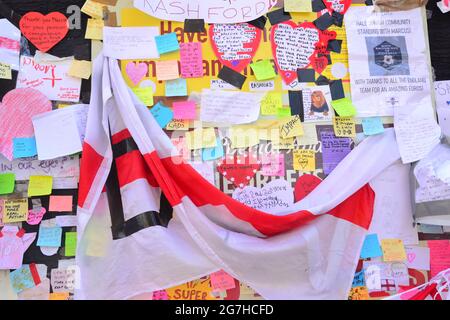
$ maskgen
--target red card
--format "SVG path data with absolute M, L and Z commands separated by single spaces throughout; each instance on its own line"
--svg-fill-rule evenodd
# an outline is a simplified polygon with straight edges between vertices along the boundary
M 308 174 L 305 174 L 300 177 L 297 180 L 295 187 L 294 196 L 295 194 L 295 201 L 297 202 L 303 199 L 318 186 L 322 181 L 321 179 L 316 176 Z
M 37 12 L 29 12 L 22 17 L 20 21 L 20 30 L 25 37 L 42 52 L 47 52 L 64 38 L 68 32 L 68 20 L 61 12 L 54 12 L 50 13 L 45 16 Z
M 218 172 L 237 187 L 243 188 L 247 185 L 261 167 L 261 163 L 256 156 L 248 156 L 250 155 L 240 156 L 236 155 L 234 156 L 226 157 L 224 161 L 219 163 L 217 168 Z

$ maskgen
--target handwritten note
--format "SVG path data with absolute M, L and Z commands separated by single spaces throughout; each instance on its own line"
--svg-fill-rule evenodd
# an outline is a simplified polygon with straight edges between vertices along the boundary
M 163 54 L 172 52 L 177 51 L 181 48 L 177 39 L 177 35 L 175 32 L 171 32 L 173 33 L 170 33 L 158 36 L 155 37 L 155 40 L 157 48 L 159 54 Z
M 383 255 L 381 248 L 379 243 L 377 234 L 368 234 L 365 239 L 361 250 L 361 254 L 360 255 L 362 259 L 372 258 L 375 257 L 379 257 Z
M 50 196 L 49 205 L 49 211 L 54 212 L 72 212 L 73 201 L 73 197 L 70 195 L 66 196 L 60 195 L 52 195 L 54 196 Z
M 313 150 L 299 149 L 300 150 L 295 150 L 293 154 L 293 166 L 294 170 L 305 171 L 315 171 L 316 167 L 315 155 L 315 151 Z
M 379 265 L 375 264 L 370 264 L 372 265 L 364 266 L 364 276 L 367 288 L 367 289 L 377 291 L 381 290 L 381 269 Z
M 398 261 L 402 261 L 407 259 L 405 248 L 401 239 L 382 239 L 381 241 L 381 245 L 383 253 L 383 260 L 387 262 Z
M 353 117 L 333 117 L 333 124 L 335 135 L 338 137 L 355 137 L 356 135 L 356 130 L 355 121 Z
M 98 40 L 103 40 L 103 35 L 104 21 L 101 19 L 88 19 L 85 35 L 85 39 Z
M 257 188 L 250 186 L 242 188 L 237 188 L 233 193 L 232 197 L 238 201 L 245 204 L 250 207 L 266 212 L 274 214 L 282 214 L 288 212 L 294 201 L 293 189 L 287 181 L 283 179 L 277 179 L 271 181 L 262 188 Z
M 73 60 L 71 65 L 68 71 L 69 76 L 81 78 L 86 80 L 90 78 L 92 71 L 91 61 L 81 60 Z
M 341 98 L 343 99 L 334 100 L 333 99 L 331 103 L 334 109 L 338 114 L 341 117 L 351 117 L 356 115 L 356 109 L 352 102 L 349 98 Z
M 160 81 L 169 80 L 173 80 L 179 78 L 179 74 L 178 61 L 176 60 L 166 60 L 164 61 L 156 61 L 156 76 L 159 82 Z
M 278 110 L 283 107 L 282 93 L 274 92 L 268 92 L 264 97 L 261 102 L 261 114 L 264 115 L 276 115 L 278 114 Z
M 0 174 L 0 195 L 9 194 L 13 192 L 14 192 L 15 182 L 15 174 L 13 173 L 7 173 L 5 174 Z
M 431 275 L 432 277 L 436 275 L 440 272 L 450 267 L 450 240 L 431 240 L 427 243 L 430 250 L 430 255 Z
M 357 287 L 363 286 L 365 285 L 364 276 L 364 271 L 356 272 L 352 283 L 352 288 Z
M 181 102 L 174 102 L 173 104 L 174 118 L 176 119 L 195 120 L 197 116 L 196 107 L 196 106 L 195 102 L 191 101 L 183 101 Z
M 77 242 L 77 232 L 66 232 L 65 235 L 65 252 L 64 256 L 68 257 L 72 257 L 75 256 L 76 252 Z
M 370 117 L 366 118 L 362 118 L 362 123 L 363 131 L 366 136 L 375 135 L 379 134 L 384 132 L 384 128 L 383 124 L 382 119 L 381 117 Z
M 351 288 L 348 299 L 351 300 L 369 300 L 370 298 L 369 293 L 367 287 L 363 286 L 357 286 L 359 287 L 355 287 Z
M 203 67 L 202 48 L 200 43 L 196 42 L 190 42 L 188 43 L 182 43 L 180 46 L 180 54 L 181 70 L 181 74 L 182 78 L 198 78 L 203 77 Z
M 31 157 L 37 155 L 37 150 L 35 137 L 27 137 L 23 138 L 14 138 L 13 141 L 13 155 L 14 159 L 24 158 Z
M 153 93 L 153 88 L 150 86 L 146 87 L 140 87 L 132 88 L 133 93 L 134 93 L 143 104 L 147 106 L 151 106 L 154 104 Z
M 338 164 L 350 153 L 351 149 L 351 138 L 339 138 L 334 135 L 333 132 L 327 131 L 323 131 L 320 133 L 322 145 L 323 169 L 325 174 L 331 173 Z
M 186 131 L 189 130 L 190 121 L 189 120 L 173 119 L 167 124 L 166 129 L 167 130 L 173 131 L 178 130 Z
M 30 176 L 30 178 L 28 186 L 28 197 L 50 195 L 52 191 L 53 177 L 51 176 Z
M 62 228 L 57 226 L 55 227 L 45 227 L 41 225 L 40 224 L 38 235 L 37 246 L 46 247 L 61 247 Z
M 151 59 L 160 58 L 156 47 L 155 36 L 159 35 L 159 27 L 104 27 L 103 32 L 103 52 L 105 56 L 118 59 Z
M 280 126 L 280 137 L 283 139 L 299 136 L 302 136 L 304 133 L 303 128 L 300 117 L 299 115 L 295 115 L 288 118 L 286 118 L 282 119 Z
M 272 153 L 267 155 L 263 155 L 262 160 L 261 174 L 265 176 L 284 176 L 285 174 L 285 159 L 284 154 L 280 153 Z
M 42 207 L 36 207 L 28 211 L 28 214 L 27 223 L 31 225 L 38 225 L 42 220 L 42 219 L 46 212 L 46 209 Z
M 11 80 L 12 78 L 11 66 L 8 64 L 0 62 L 0 79 L 2 79 Z
M 61 293 L 62 292 L 72 292 L 75 288 L 76 280 L 75 273 L 75 269 L 51 269 L 51 284 L 53 292 Z
M 158 102 L 150 111 L 153 116 L 160 126 L 162 128 L 166 127 L 171 120 L 172 122 L 173 116 L 173 111 L 167 107 L 165 106 L 160 102 Z
M 259 115 L 260 107 L 260 103 L 264 94 L 254 93 L 240 92 L 224 91 L 204 89 L 202 92 L 201 101 L 201 110 L 200 117 L 202 121 L 235 124 L 249 123 L 257 120 Z
M 81 13 L 82 12 L 94 18 L 102 19 L 103 17 L 103 9 L 104 5 L 100 3 L 93 0 L 87 0 L 81 9 Z
M 219 271 L 211 274 L 210 277 L 211 284 L 213 291 L 223 291 L 235 288 L 235 282 L 233 277 L 232 277 L 224 271 L 222 270 L 221 270 Z
M 276 74 L 273 66 L 271 61 L 267 59 L 266 59 L 259 61 L 252 64 L 250 66 L 254 73 L 257 80 L 261 81 L 264 80 L 268 80 L 273 78 L 276 77 Z
M 188 95 L 186 79 L 180 78 L 179 79 L 171 80 L 167 80 L 165 83 L 165 93 L 166 97 L 171 97 L 186 96 Z
M 27 221 L 28 211 L 28 201 L 25 197 L 24 199 L 20 199 L 4 200 L 3 223 L 12 223 L 16 222 Z

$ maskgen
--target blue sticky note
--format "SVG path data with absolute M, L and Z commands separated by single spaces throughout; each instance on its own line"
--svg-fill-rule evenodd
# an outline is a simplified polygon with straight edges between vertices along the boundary
M 353 287 L 365 286 L 364 271 L 360 271 L 360 272 L 355 273 L 353 281 L 352 286 Z
M 217 140 L 217 146 L 214 148 L 204 148 L 202 151 L 202 159 L 203 161 L 214 160 L 220 158 L 222 158 L 224 155 L 224 149 L 222 141 L 219 137 Z
M 150 111 L 160 126 L 161 128 L 165 128 L 170 121 L 172 121 L 173 117 L 173 111 L 159 102 L 150 110 Z
M 379 242 L 377 234 L 369 234 L 365 238 L 361 252 L 361 258 L 363 259 L 375 257 L 379 257 L 383 255 Z
M 37 155 L 37 150 L 35 137 L 29 137 L 25 138 L 14 138 L 13 141 L 13 156 L 15 159 L 28 157 L 32 157 Z
M 170 33 L 164 35 L 156 36 L 155 38 L 157 49 L 159 53 L 159 54 L 163 54 L 171 52 L 178 51 L 180 48 L 176 33 Z
M 165 81 L 165 95 L 168 97 L 186 96 L 188 95 L 186 79 L 180 78 L 178 79 Z
M 37 246 L 50 247 L 61 247 L 62 229 L 61 227 L 46 227 L 40 226 L 39 229 L 38 237 Z
M 362 125 L 364 134 L 367 136 L 380 134 L 384 132 L 384 129 L 381 117 L 370 117 L 366 118 L 362 118 Z
M 22 265 L 21 268 L 15 270 L 10 273 L 10 281 L 12 286 L 16 293 L 19 293 L 24 290 L 35 287 L 36 284 L 35 284 L 31 270 L 29 265 Z

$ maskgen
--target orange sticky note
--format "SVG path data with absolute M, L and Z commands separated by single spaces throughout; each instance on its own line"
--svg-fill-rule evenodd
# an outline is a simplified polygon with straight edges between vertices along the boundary
M 383 260 L 386 262 L 398 261 L 402 261 L 407 259 L 406 252 L 403 242 L 401 239 L 382 239 L 381 241 L 381 245 L 383 253 Z
M 49 300 L 68 300 L 69 298 L 69 292 L 58 292 L 56 293 L 50 293 L 49 298 Z
M 158 80 L 160 81 L 169 80 L 173 80 L 179 78 L 179 72 L 178 61 L 176 60 L 168 60 L 166 61 L 156 61 L 156 75 Z
M 67 196 L 61 196 L 53 195 L 55 196 L 50 196 L 49 207 L 49 211 L 54 212 L 72 212 L 73 197 L 71 195 Z

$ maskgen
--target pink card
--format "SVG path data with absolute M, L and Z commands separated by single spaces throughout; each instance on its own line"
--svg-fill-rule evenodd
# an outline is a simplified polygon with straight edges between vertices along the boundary
M 169 300 L 167 292 L 164 290 L 153 291 L 153 300 Z
M 174 119 L 183 120 L 195 120 L 197 115 L 196 112 L 196 106 L 195 102 L 189 101 L 185 101 L 181 102 L 173 102 Z
M 434 277 L 440 272 L 450 267 L 450 240 L 431 240 L 427 242 L 430 252 L 430 260 L 431 276 Z
M 203 62 L 202 55 L 201 44 L 196 42 L 192 42 L 190 43 L 184 43 L 180 44 L 180 51 L 181 73 L 181 78 L 196 78 L 203 77 Z
M 274 154 L 263 155 L 262 160 L 262 165 L 261 174 L 267 176 L 284 176 L 285 174 L 285 167 L 284 154 L 272 153 Z
M 50 198 L 49 211 L 54 212 L 72 212 L 73 197 L 71 196 L 50 196 Z
M 213 291 L 224 291 L 226 290 L 235 288 L 235 282 L 233 277 L 232 277 L 224 271 L 220 269 L 220 271 L 213 273 L 210 275 L 211 285 L 213 289 Z

